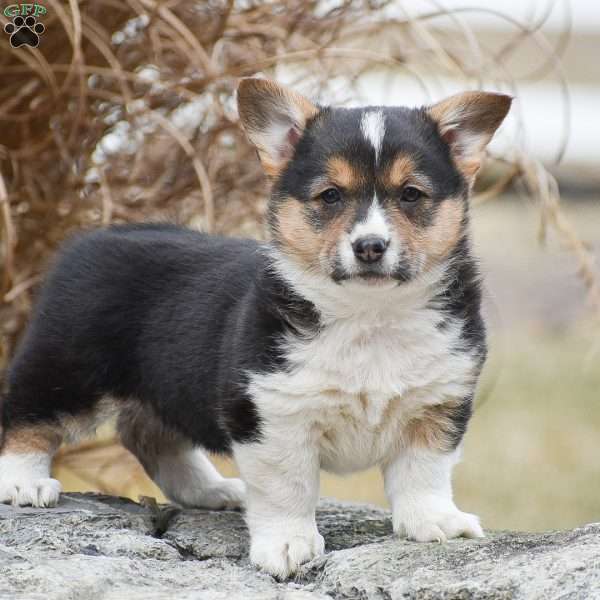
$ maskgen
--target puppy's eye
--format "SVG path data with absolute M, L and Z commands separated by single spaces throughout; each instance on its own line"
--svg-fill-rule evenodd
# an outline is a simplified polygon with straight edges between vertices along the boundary
M 341 195 L 339 191 L 335 188 L 328 188 L 318 196 L 326 203 L 329 204 L 335 204 L 341 200 Z
M 406 186 L 402 191 L 401 200 L 405 202 L 413 203 L 419 200 L 423 196 L 423 192 L 417 188 L 412 186 Z

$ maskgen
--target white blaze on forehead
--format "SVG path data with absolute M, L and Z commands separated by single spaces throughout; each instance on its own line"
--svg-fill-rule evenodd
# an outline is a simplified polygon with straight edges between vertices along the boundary
M 361 121 L 361 130 L 366 140 L 371 143 L 375 151 L 375 160 L 378 161 L 385 132 L 385 120 L 383 112 L 380 110 L 373 110 L 363 113 Z
M 390 232 L 388 223 L 383 209 L 379 203 L 376 194 L 372 202 L 365 219 L 356 223 L 350 234 L 350 242 L 352 243 L 361 238 L 368 236 L 375 236 L 383 238 L 386 242 L 390 240 Z

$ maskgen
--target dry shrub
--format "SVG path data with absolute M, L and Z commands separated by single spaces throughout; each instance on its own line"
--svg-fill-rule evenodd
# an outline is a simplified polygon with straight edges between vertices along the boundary
M 275 75 L 283 66 L 303 83 L 309 80 L 316 97 L 329 85 L 343 78 L 342 88 L 350 97 L 363 72 L 377 68 L 391 77 L 398 73 L 410 74 L 425 93 L 434 96 L 424 78 L 460 77 L 467 89 L 486 84 L 515 93 L 515 82 L 504 65 L 525 44 L 535 45 L 539 58 L 535 76 L 554 74 L 566 92 L 558 58 L 568 36 L 560 36 L 554 48 L 541 33 L 547 15 L 525 25 L 497 12 L 495 17 L 511 22 L 515 31 L 501 48 L 489 49 L 466 20 L 472 7 L 447 13 L 438 9 L 414 19 L 409 13 L 411 2 L 345 0 L 335 3 L 296 0 L 244 1 L 71 0 L 67 3 L 45 0 L 48 13 L 43 19 L 46 29 L 38 49 L 9 47 L 8 36 L 0 36 L 0 213 L 2 278 L 0 284 L 0 370 L 5 363 L 25 323 L 39 278 L 54 249 L 72 230 L 118 222 L 166 218 L 213 231 L 262 236 L 261 221 L 267 188 L 254 155 L 239 127 L 232 97 L 238 78 L 260 72 Z M 576 256 L 594 308 L 600 315 L 600 290 L 593 268 L 593 257 L 560 213 L 556 183 L 542 166 L 530 159 L 516 141 L 509 155 L 495 158 L 497 176 L 479 196 L 480 201 L 495 195 L 518 179 L 532 197 L 539 199 L 544 223 L 552 224 Z M 454 34 L 438 26 L 442 19 L 454 27 Z M 1 27 L 9 19 L 0 16 Z

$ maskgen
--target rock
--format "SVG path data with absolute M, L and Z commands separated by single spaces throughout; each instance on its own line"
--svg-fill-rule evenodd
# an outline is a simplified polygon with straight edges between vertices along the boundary
M 0 504 L 0 600 L 236 600 L 296 600 L 336 598 L 361 599 L 522 599 L 600 599 L 600 523 L 569 531 L 538 534 L 496 532 L 481 540 L 454 540 L 444 544 L 418 544 L 393 537 L 388 512 L 372 507 L 323 500 L 318 511 L 319 527 L 326 540 L 328 553 L 306 565 L 293 581 L 281 582 L 255 570 L 248 562 L 248 537 L 241 513 L 230 511 L 216 512 L 144 506 L 125 499 L 91 494 L 65 494 L 56 509 L 15 508 Z

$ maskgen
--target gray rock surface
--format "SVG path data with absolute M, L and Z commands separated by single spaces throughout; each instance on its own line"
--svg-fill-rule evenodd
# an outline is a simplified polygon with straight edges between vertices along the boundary
M 56 509 L 15 508 L 0 504 L 0 600 L 235 600 L 294 600 L 335 598 L 414 599 L 587 599 L 600 598 L 600 523 L 569 531 L 538 534 L 492 532 L 485 540 L 456 540 L 443 544 L 418 544 L 393 537 L 388 513 L 377 508 L 323 501 L 318 512 L 319 527 L 327 543 L 326 554 L 306 565 L 294 580 L 281 582 L 255 570 L 248 562 L 248 537 L 241 513 L 194 510 L 155 509 L 118 498 L 87 494 L 65 494 Z

